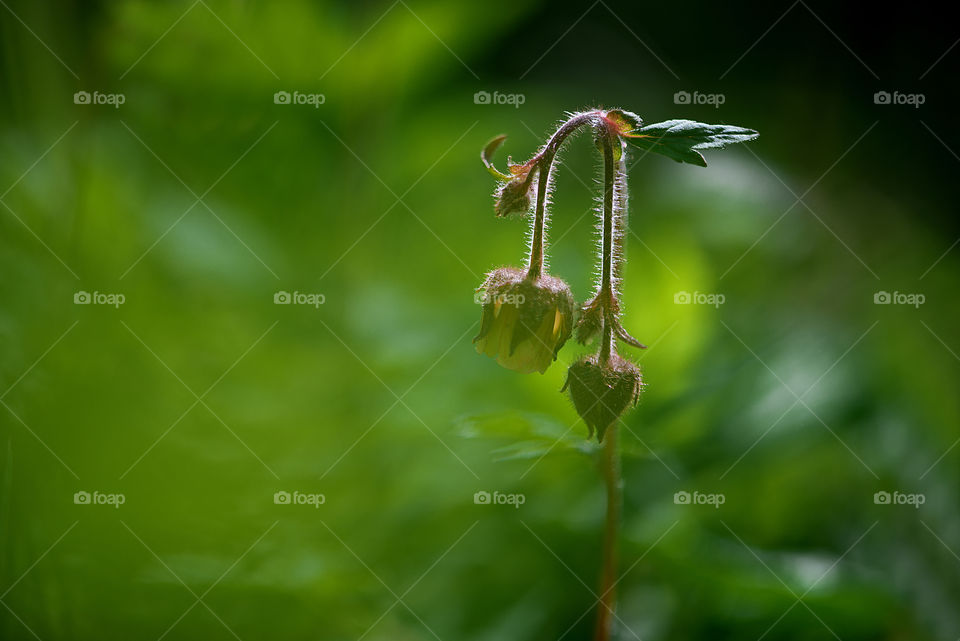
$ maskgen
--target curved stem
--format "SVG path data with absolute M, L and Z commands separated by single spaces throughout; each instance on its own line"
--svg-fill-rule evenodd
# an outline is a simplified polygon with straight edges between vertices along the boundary
M 594 119 L 600 112 L 595 110 L 577 114 L 570 118 L 558 129 L 537 156 L 531 159 L 530 163 L 536 163 L 536 167 L 531 171 L 538 171 L 538 185 L 530 255 L 527 277 L 528 280 L 537 280 L 543 271 L 545 236 L 546 204 L 547 191 L 549 187 L 550 173 L 556 154 L 565 139 L 578 128 Z
M 593 641 L 609 641 L 616 604 L 616 576 L 618 560 L 618 540 L 622 499 L 622 485 L 618 444 L 618 425 L 611 425 L 605 434 L 602 464 L 606 488 L 607 505 L 603 546 L 603 563 L 601 577 L 600 598 Z

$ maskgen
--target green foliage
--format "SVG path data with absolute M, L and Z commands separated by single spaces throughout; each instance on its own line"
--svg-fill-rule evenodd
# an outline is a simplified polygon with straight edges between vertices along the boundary
M 500 147 L 507 137 L 504 133 L 490 140 L 484 147 L 481 153 L 481 159 L 484 165 L 491 174 L 496 178 L 506 180 L 510 180 L 511 176 L 503 173 L 496 169 L 492 162 L 492 157 L 496 150 Z
M 679 120 L 675 119 L 640 127 L 625 135 L 639 148 L 664 155 L 678 162 L 684 162 L 704 167 L 708 165 L 699 150 L 721 148 L 731 144 L 749 141 L 757 138 L 759 134 L 754 130 L 728 125 L 713 125 L 687 120 Z
M 471 104 L 480 85 L 404 6 L 407 4 L 486 81 L 503 69 L 479 69 L 514 39 L 527 4 L 399 3 L 318 84 L 317 79 L 389 7 L 318 3 L 7 3 L 83 80 L 117 79 L 149 51 L 117 87 L 128 94 L 121 109 L 73 105 L 79 84 L 3 6 L 4 96 L 0 114 L 0 640 L 557 641 L 589 638 L 603 499 L 585 426 L 558 391 L 582 349 L 569 341 L 545 375 L 518 376 L 475 354 L 480 309 L 469 294 L 490 266 L 514 262 L 524 247 L 515 227 L 490 215 L 491 178 L 476 163 L 490 132 L 511 131 L 510 149 L 534 149 L 565 105 L 588 105 L 620 87 L 616 102 L 666 114 L 673 89 L 651 76 L 626 84 L 621 67 L 572 83 L 562 50 L 584 33 L 584 23 L 536 67 L 523 108 Z M 639 406 L 624 418 L 625 523 L 618 614 L 645 641 L 956 639 L 960 629 L 958 561 L 929 530 L 956 552 L 960 351 L 959 247 L 918 222 L 897 184 L 878 188 L 867 139 L 843 159 L 807 200 L 834 232 L 876 271 L 878 282 L 838 240 L 800 206 L 772 227 L 796 198 L 743 149 L 712 158 L 710 172 L 644 161 L 631 172 L 630 255 L 624 300 L 631 327 L 651 348 L 637 356 L 648 384 Z M 791 97 L 810 90 L 784 75 L 744 95 L 762 107 L 743 119 L 764 132 L 756 152 L 800 194 L 855 140 L 850 121 L 874 119 L 868 101 L 843 102 L 842 87 L 818 87 L 839 116 L 822 119 L 799 160 L 793 142 L 803 106 L 766 108 L 772 82 Z M 580 298 L 588 294 L 594 151 L 591 140 L 573 140 L 557 179 L 552 268 Z M 318 108 L 273 104 L 276 90 L 324 91 L 328 102 Z M 921 308 L 872 304 L 878 288 L 926 293 Z M 125 293 L 121 308 L 72 304 L 76 290 Z M 927 493 L 921 508 L 873 503 L 877 490 Z M 76 491 L 124 492 L 123 507 L 74 505 Z M 324 293 L 321 307 L 272 304 L 276 290 Z M 277 490 L 325 493 L 320 508 L 273 503 Z M 674 304 L 676 292 L 724 292 L 721 308 Z M 724 492 L 722 507 L 675 504 L 676 491 Z M 473 502 L 477 490 L 526 494 L 521 508 Z M 208 4 L 283 79 L 279 83 L 203 5 Z M 914 157 L 901 182 L 926 184 L 930 161 Z M 929 193 L 923 205 L 951 220 L 957 208 Z M 220 182 L 177 223 L 195 199 L 163 164 L 199 194 Z

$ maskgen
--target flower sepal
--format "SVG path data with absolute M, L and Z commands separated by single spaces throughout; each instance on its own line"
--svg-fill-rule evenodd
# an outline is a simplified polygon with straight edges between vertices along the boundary
M 563 280 L 549 275 L 542 275 L 532 280 L 520 269 L 505 267 L 490 272 L 478 291 L 483 304 L 482 323 L 479 334 L 474 338 L 477 352 L 495 358 L 500 365 L 521 373 L 544 372 L 555 359 L 560 349 L 570 336 L 573 328 L 574 300 L 569 287 Z
M 605 364 L 601 364 L 599 355 L 595 354 L 582 357 L 569 368 L 567 379 L 561 391 L 569 391 L 570 397 L 577 412 L 588 426 L 590 438 L 596 432 L 598 441 L 602 442 L 607 429 L 618 420 L 628 408 L 637 404 L 643 387 L 642 375 L 639 368 L 633 363 L 613 352 Z

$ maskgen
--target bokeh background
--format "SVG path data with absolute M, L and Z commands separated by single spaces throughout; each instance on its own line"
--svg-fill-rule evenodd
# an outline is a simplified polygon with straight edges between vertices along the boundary
M 526 224 L 492 217 L 492 180 L 478 162 L 479 149 L 493 134 L 510 134 L 500 157 L 528 158 L 568 109 L 625 106 L 652 122 L 677 117 L 748 126 L 762 132 L 755 143 L 707 153 L 708 169 L 633 154 L 624 324 L 651 348 L 639 355 L 648 387 L 623 429 L 625 497 L 619 639 L 957 639 L 960 635 L 960 375 L 957 75 L 957 24 L 916 7 L 892 11 L 822 2 L 724 3 L 370 2 L 2 2 L 0 106 L 0 639 L 329 639 L 554 640 L 589 638 L 597 587 L 603 500 L 594 445 L 560 390 L 567 364 L 587 349 L 570 343 L 546 375 L 520 376 L 473 352 L 480 313 L 472 294 L 486 269 L 523 261 Z M 582 300 L 592 285 L 595 152 L 584 136 L 566 150 L 554 197 L 551 265 Z M 475 504 L 480 491 L 523 496 L 521 506 Z M 681 292 L 723 295 L 723 305 L 675 304 Z M 322 95 L 322 104 L 276 104 L 275 93 Z M 121 305 L 74 303 L 77 292 L 118 295 Z M 275 503 L 277 492 L 324 498 L 323 505 Z M 283 291 L 323 304 L 274 304 Z M 75 103 L 80 90 L 107 104 Z

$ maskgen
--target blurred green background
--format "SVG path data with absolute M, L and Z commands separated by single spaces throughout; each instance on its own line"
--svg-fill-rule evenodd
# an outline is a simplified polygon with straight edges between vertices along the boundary
M 0 639 L 337 639 L 589 639 L 599 566 L 603 495 L 586 429 L 559 391 L 568 363 L 587 349 L 570 343 L 545 375 L 520 376 L 473 352 L 480 314 L 472 294 L 487 269 L 524 259 L 526 224 L 492 217 L 492 180 L 478 162 L 479 148 L 494 134 L 509 133 L 503 155 L 531 156 L 565 111 L 599 105 L 629 108 L 651 122 L 677 117 L 755 127 L 762 137 L 746 146 L 707 153 L 707 170 L 648 155 L 632 168 L 625 325 L 651 348 L 636 354 L 649 387 L 623 429 L 625 490 L 618 639 L 957 639 L 960 635 L 960 431 L 957 214 L 956 23 L 907 8 L 891 14 L 802 2 L 767 7 L 617 3 L 477 2 L 17 2 L 2 0 L 0 123 Z M 551 266 L 583 300 L 591 289 L 595 152 L 585 136 L 568 145 L 554 195 Z M 475 504 L 480 491 L 524 495 L 520 506 Z M 681 292 L 723 294 L 723 305 L 675 304 Z M 676 493 L 722 495 L 723 505 L 683 503 Z M 317 304 L 274 304 L 278 291 L 314 296 Z M 484 104 L 476 92 L 522 97 L 522 105 Z M 923 105 L 897 104 L 896 93 L 924 95 Z M 890 304 L 874 304 L 880 292 L 901 294 Z M 90 304 L 75 304 L 79 291 L 98 295 Z M 721 94 L 721 106 L 695 103 Z M 919 293 L 923 304 L 896 304 Z

